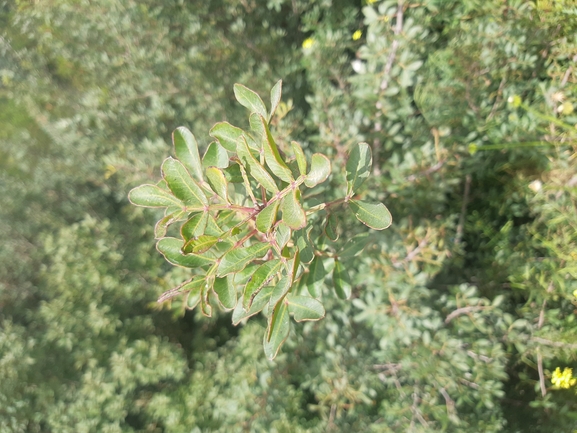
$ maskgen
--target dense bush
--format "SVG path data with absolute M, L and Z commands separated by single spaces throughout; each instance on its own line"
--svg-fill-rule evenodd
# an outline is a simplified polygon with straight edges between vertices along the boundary
M 577 239 L 576 93 L 577 7 L 570 1 L 391 1 L 299 0 L 186 2 L 117 0 L 32 2 L 9 0 L 0 3 L 0 120 L 0 233 L 3 237 L 0 260 L 0 430 L 9 432 L 372 431 L 444 431 L 571 432 L 577 428 L 577 389 L 569 369 L 576 367 Z M 214 310 L 211 318 L 185 308 L 182 296 L 157 304 L 158 296 L 190 277 L 185 269 L 171 266 L 154 250 L 154 222 L 162 214 L 130 206 L 126 196 L 131 187 L 160 180 L 160 163 L 171 152 L 170 133 L 182 124 L 195 132 L 202 152 L 210 142 L 207 132 L 217 120 L 249 128 L 245 111 L 234 102 L 233 83 L 243 83 L 264 97 L 277 80 L 283 79 L 283 98 L 271 123 L 279 150 L 291 156 L 291 140 L 300 142 L 305 155 L 327 154 L 333 173 L 310 200 L 330 198 L 345 182 L 347 156 L 359 142 L 368 142 L 373 154 L 373 172 L 359 192 L 362 200 L 386 203 L 394 219 L 390 229 L 371 232 L 364 252 L 347 263 L 352 299 L 339 299 L 330 277 L 316 288 L 327 313 L 322 320 L 296 325 L 274 361 L 267 360 L 261 346 L 267 319 L 259 315 L 239 327 L 230 325 L 230 313 Z M 345 212 L 338 219 L 342 239 L 370 230 Z

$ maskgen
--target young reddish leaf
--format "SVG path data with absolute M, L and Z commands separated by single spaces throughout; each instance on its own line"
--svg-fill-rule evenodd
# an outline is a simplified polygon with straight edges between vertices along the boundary
M 199 154 L 197 141 L 191 131 L 184 127 L 178 127 L 173 133 L 173 142 L 176 156 L 184 165 L 188 170 L 197 180 L 203 181 L 201 160 Z

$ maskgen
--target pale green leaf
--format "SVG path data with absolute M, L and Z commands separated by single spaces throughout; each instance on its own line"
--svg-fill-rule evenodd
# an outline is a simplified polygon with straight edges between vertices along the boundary
M 158 298 L 157 302 L 160 303 L 164 302 L 181 294 L 189 292 L 196 292 L 200 293 L 201 288 L 204 284 L 204 277 L 196 276 L 191 279 L 186 281 L 177 287 L 172 289 L 165 292 Z
M 157 249 L 165 258 L 169 262 L 175 265 L 190 268 L 194 268 L 203 266 L 214 263 L 214 259 L 195 254 L 189 254 L 185 255 L 181 252 L 183 245 L 183 239 L 171 238 L 169 237 L 160 239 L 157 243 Z
M 219 238 L 214 236 L 208 235 L 202 235 L 197 238 L 191 239 L 185 243 L 183 247 L 183 252 L 186 254 L 191 253 L 201 254 L 209 250 L 214 245 L 219 242 Z
M 261 289 L 255 297 L 248 311 L 245 311 L 241 302 L 237 303 L 232 315 L 232 323 L 236 326 L 241 321 L 258 313 L 268 304 L 272 292 L 274 288 L 272 286 L 268 286 Z
M 293 181 L 292 173 L 281 156 L 276 143 L 271 133 L 266 120 L 264 117 L 259 116 L 260 121 L 264 130 L 263 145 L 265 160 L 272 173 L 285 182 L 289 183 Z
M 312 230 L 312 227 L 310 227 L 306 230 L 299 230 L 296 234 L 296 243 L 298 248 L 300 252 L 300 258 L 302 262 L 307 264 L 311 263 L 314 258 L 314 251 L 310 239 L 310 230 Z
M 271 315 L 268 322 L 267 332 L 265 334 L 263 343 L 265 354 L 270 361 L 275 358 L 281 346 L 289 335 L 290 329 L 290 324 L 288 306 L 288 302 L 282 301 L 284 302 L 279 302 Z
M 346 165 L 346 176 L 348 188 L 347 189 L 347 195 L 351 197 L 355 194 L 358 189 L 369 176 L 372 165 L 372 154 L 370 146 L 366 143 L 363 142 L 353 147 L 349 155 Z
M 219 143 L 227 150 L 231 152 L 236 152 L 237 141 L 244 132 L 243 130 L 239 128 L 234 126 L 227 122 L 220 122 L 216 123 L 210 131 L 210 136 L 218 140 Z
M 324 284 L 325 277 L 327 276 L 327 272 L 325 268 L 324 263 L 321 257 L 315 257 L 311 263 L 309 267 L 309 273 L 308 277 L 306 281 L 307 288 L 309 292 L 312 296 L 316 298 L 320 296 L 322 288 Z
M 266 262 L 259 267 L 253 275 L 250 281 L 245 286 L 243 297 L 243 308 L 247 311 L 249 310 L 254 298 L 263 287 L 269 284 L 271 280 L 275 277 L 282 267 L 282 262 L 278 259 L 274 259 Z
M 157 222 L 154 229 L 155 239 L 159 239 L 165 236 L 167 231 L 168 227 L 175 222 L 180 220 L 185 213 L 182 209 L 180 211 L 169 214 L 164 217 Z
M 270 112 L 268 120 L 270 122 L 281 100 L 282 90 L 282 80 L 279 80 L 273 87 L 271 90 L 270 94 L 271 106 Z
M 288 294 L 287 299 L 289 308 L 289 312 L 293 314 L 295 322 L 310 321 L 316 321 L 322 319 L 325 315 L 325 310 L 321 302 L 316 299 L 306 296 L 292 295 Z
M 131 203 L 137 206 L 155 208 L 170 207 L 175 207 L 180 209 L 184 207 L 184 203 L 178 199 L 171 193 L 162 189 L 156 185 L 146 184 L 132 189 L 129 193 L 128 198 Z
M 217 142 L 213 142 L 209 144 L 203 157 L 202 164 L 204 169 L 211 167 L 226 168 L 229 164 L 229 157 L 227 151 Z
M 331 172 L 331 165 L 329 160 L 324 154 L 317 153 L 312 156 L 311 161 L 311 167 L 309 172 L 306 177 L 305 182 L 304 182 L 307 187 L 311 188 L 323 182 L 327 179 Z
M 282 300 L 291 288 L 291 278 L 285 274 L 278 282 L 274 287 L 274 289 L 271 294 L 269 302 L 269 305 L 271 309 L 275 307 L 278 302 Z
M 383 203 L 372 203 L 355 200 L 350 200 L 349 205 L 351 209 L 354 213 L 357 219 L 369 227 L 378 230 L 382 230 L 388 228 L 392 222 L 392 217 L 389 211 Z
M 227 277 L 215 279 L 213 289 L 216 294 L 220 304 L 226 310 L 231 310 L 236 306 L 237 298 L 236 290 L 233 283 L 233 275 L 228 275 Z
M 260 211 L 256 218 L 256 228 L 262 233 L 267 233 L 271 228 L 276 221 L 279 205 L 279 201 L 277 200 Z
M 181 162 L 170 157 L 163 162 L 161 169 L 164 179 L 170 189 L 176 197 L 183 201 L 186 205 L 194 208 L 201 209 L 208 205 L 208 201 L 203 192 Z
M 242 136 L 238 142 L 237 149 L 238 156 L 241 162 L 251 176 L 268 191 L 272 193 L 276 193 L 279 191 L 274 180 L 261 164 L 254 157 L 251 152 L 246 141 L 246 137 Z
M 194 238 L 204 234 L 207 225 L 209 213 L 207 212 L 202 212 L 194 215 L 185 222 L 181 227 L 181 235 L 184 240 L 187 241 Z
M 260 242 L 244 248 L 236 248 L 229 251 L 222 257 L 217 269 L 217 276 L 221 277 L 230 273 L 239 272 L 250 262 L 265 255 L 270 248 L 270 244 Z
M 285 223 L 281 222 L 276 226 L 275 235 L 275 239 L 279 248 L 282 250 L 287 244 L 291 237 L 291 230 Z
M 228 184 L 225 176 L 223 172 L 220 168 L 216 167 L 208 167 L 205 172 L 208 182 L 213 191 L 226 202 L 229 203 L 228 192 Z
M 304 176 L 305 175 L 307 174 L 307 163 L 306 158 L 302 149 L 302 148 L 298 142 L 292 140 L 291 144 L 299 170 L 300 174 Z
M 173 142 L 176 156 L 184 165 L 188 170 L 197 180 L 203 181 L 202 168 L 197 142 L 191 131 L 184 127 L 178 127 L 173 133 Z
M 299 199 L 300 193 L 297 189 L 293 189 L 283 198 L 280 207 L 282 214 L 282 220 L 290 229 L 297 230 L 306 226 L 306 216 Z
M 245 86 L 241 84 L 234 84 L 234 91 L 235 97 L 239 103 L 250 110 L 251 112 L 259 114 L 266 118 L 267 114 L 266 108 L 262 100 L 258 94 Z

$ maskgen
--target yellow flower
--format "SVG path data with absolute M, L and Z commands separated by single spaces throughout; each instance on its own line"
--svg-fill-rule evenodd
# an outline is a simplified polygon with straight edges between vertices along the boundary
M 313 46 L 315 42 L 314 39 L 310 38 L 308 38 L 303 41 L 302 46 L 304 49 L 308 49 L 312 47 Z
M 355 41 L 360 39 L 362 35 L 362 31 L 360 30 L 358 30 L 354 32 L 352 36 L 352 39 L 355 40 Z
M 577 298 L 577 289 L 573 291 L 573 295 L 576 299 Z
M 373 4 L 378 0 L 367 0 L 367 4 L 369 5 Z
M 577 383 L 577 379 L 573 377 L 572 372 L 572 368 L 565 368 L 562 373 L 558 366 L 553 373 L 551 381 L 554 385 L 560 388 L 568 389 L 569 388 Z

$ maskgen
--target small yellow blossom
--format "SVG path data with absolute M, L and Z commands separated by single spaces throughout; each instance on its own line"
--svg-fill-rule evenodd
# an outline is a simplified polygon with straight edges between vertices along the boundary
M 308 38 L 303 41 L 302 46 L 304 49 L 308 49 L 312 47 L 313 46 L 315 42 L 314 39 L 310 38 Z
M 576 299 L 577 298 L 577 289 L 573 291 L 573 295 Z
M 358 30 L 354 32 L 352 36 L 352 39 L 355 40 L 355 41 L 360 39 L 362 35 L 362 31 L 360 30 Z
M 562 373 L 558 366 L 553 373 L 551 381 L 556 387 L 568 389 L 569 388 L 577 383 L 577 379 L 573 377 L 572 372 L 572 368 L 565 368 Z
M 367 0 L 367 4 L 369 5 L 373 4 L 378 0 Z

